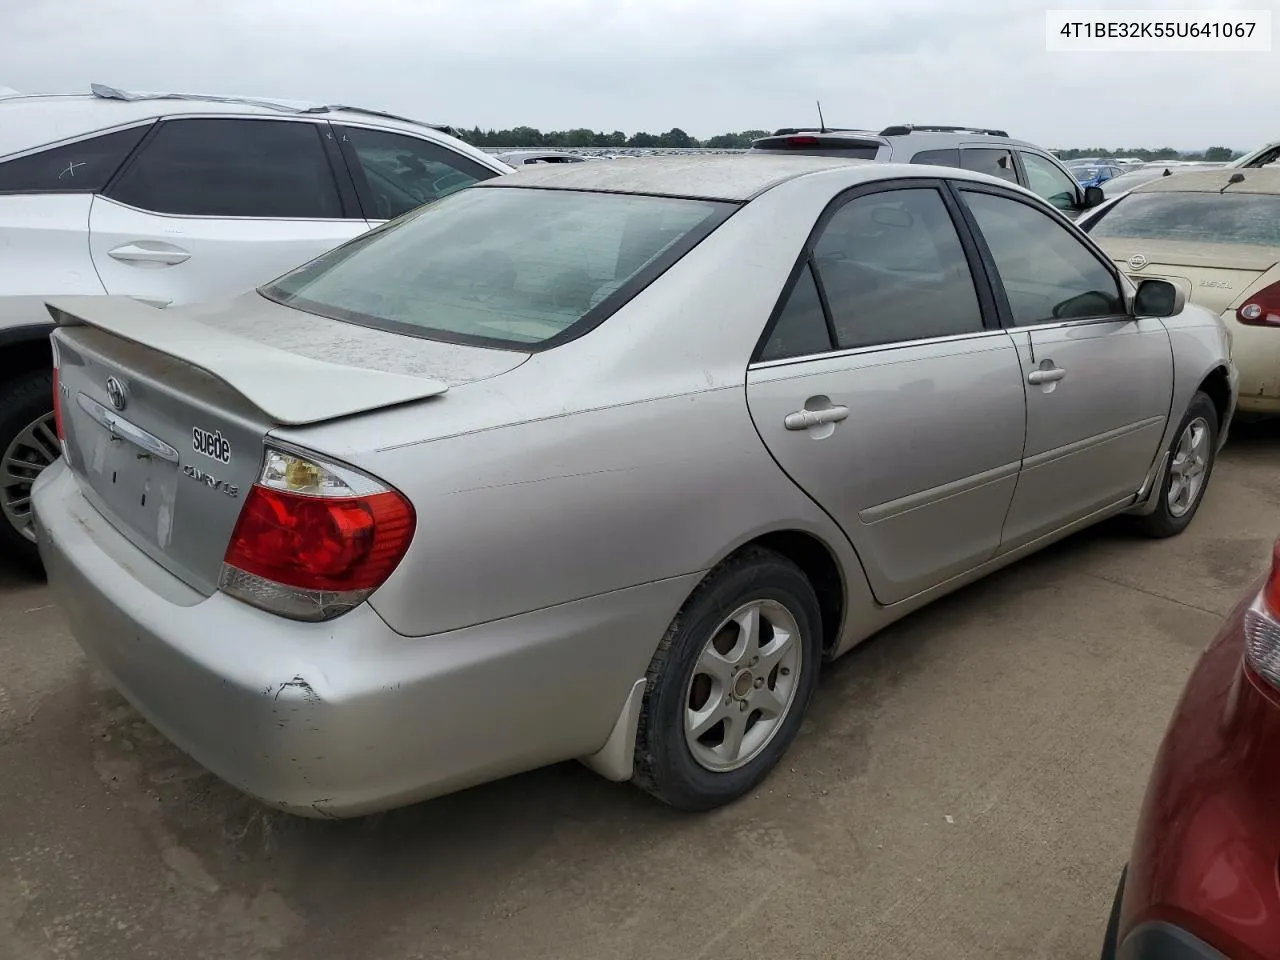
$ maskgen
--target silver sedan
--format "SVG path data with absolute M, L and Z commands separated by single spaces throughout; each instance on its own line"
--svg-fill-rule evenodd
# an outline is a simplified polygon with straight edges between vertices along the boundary
M 231 302 L 163 310 L 115 297 L 54 300 L 57 416 L 64 458 L 41 475 L 33 492 L 38 541 L 51 583 L 84 650 L 158 729 L 221 777 L 265 801 L 306 816 L 357 816 L 572 757 L 682 809 L 709 809 L 758 785 L 798 735 L 822 665 L 913 609 L 1092 523 L 1122 512 L 1141 533 L 1176 535 L 1195 515 L 1235 407 L 1237 377 L 1222 322 L 1158 278 L 1134 287 L 1085 235 L 1023 188 L 958 169 L 760 155 L 546 166 L 480 184 L 425 206 Z

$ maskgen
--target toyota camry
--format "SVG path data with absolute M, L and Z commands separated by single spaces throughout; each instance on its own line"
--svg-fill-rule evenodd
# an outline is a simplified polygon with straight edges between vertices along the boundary
M 1163 279 L 1134 283 L 1062 215 L 1019 186 L 959 169 L 795 156 L 649 158 L 625 164 L 552 164 L 472 186 L 400 217 L 259 288 L 222 303 L 165 309 L 111 296 L 52 300 L 55 416 L 63 455 L 34 485 L 36 535 L 51 584 L 84 651 L 157 728 L 215 773 L 262 800 L 306 816 L 356 816 L 570 758 L 686 810 L 730 803 L 762 780 L 798 735 L 822 666 L 909 611 L 1077 530 L 1117 514 L 1146 536 L 1174 536 L 1196 515 L 1235 407 L 1236 376 L 1223 323 Z

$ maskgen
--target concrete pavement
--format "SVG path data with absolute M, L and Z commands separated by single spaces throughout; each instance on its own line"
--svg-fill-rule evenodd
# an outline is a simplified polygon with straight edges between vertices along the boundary
M 886 957 L 1093 960 L 1154 751 L 1188 671 L 1222 616 L 1264 565 L 1280 524 L 1280 429 L 1240 429 L 1216 469 L 1206 501 L 1188 533 L 1165 543 L 1132 539 L 1112 526 L 1086 533 L 975 585 L 894 626 L 828 670 L 803 733 L 783 765 L 753 798 L 707 816 L 684 816 L 570 763 L 358 822 L 308 822 L 269 811 L 212 778 L 165 741 L 87 667 L 44 586 L 0 573 L 0 960 L 159 958 L 170 960 L 511 958 L 521 960 Z

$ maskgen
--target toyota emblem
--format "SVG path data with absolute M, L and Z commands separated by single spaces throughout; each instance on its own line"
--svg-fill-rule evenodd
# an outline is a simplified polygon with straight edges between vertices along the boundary
M 106 390 L 107 396 L 112 406 L 117 410 L 123 410 L 127 403 L 125 388 L 117 378 L 113 377 L 109 377 L 106 382 Z
M 1140 270 L 1148 264 L 1148 258 L 1141 254 L 1135 254 L 1128 259 L 1127 263 L 1130 268 L 1134 270 Z

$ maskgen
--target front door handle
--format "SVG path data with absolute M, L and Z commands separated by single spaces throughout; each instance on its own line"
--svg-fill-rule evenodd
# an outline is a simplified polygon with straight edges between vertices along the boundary
M 1028 382 L 1034 385 L 1038 385 L 1062 380 L 1066 375 L 1066 370 L 1061 368 L 1049 367 L 1031 371 L 1027 376 Z
M 180 248 L 166 244 L 152 244 L 144 241 L 121 245 L 108 251 L 108 255 L 114 259 L 124 262 L 151 263 L 162 265 L 176 265 L 190 259 L 190 253 Z
M 811 427 L 835 423 L 845 420 L 849 414 L 848 406 L 836 405 L 825 408 L 814 410 L 806 409 L 787 414 L 783 421 L 786 429 L 796 431 L 805 430 Z

